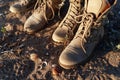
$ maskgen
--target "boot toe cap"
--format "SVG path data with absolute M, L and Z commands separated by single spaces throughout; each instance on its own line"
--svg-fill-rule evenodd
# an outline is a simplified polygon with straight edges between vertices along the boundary
M 32 20 L 27 20 L 24 25 L 24 31 L 28 32 L 26 33 L 32 33 L 36 31 L 34 29 L 35 27 L 36 26 L 34 21 Z M 33 22 L 34 22 L 34 23 L 33 24 Z
M 33 33 L 41 29 L 42 29 L 46 22 L 44 21 L 46 20 L 40 19 L 38 20 L 36 17 L 32 16 L 30 16 L 27 20 L 24 25 L 24 31 L 28 32 L 29 33 Z
M 60 66 L 66 69 L 70 69 L 76 65 L 83 62 L 87 57 L 86 56 L 81 49 L 77 50 L 73 48 L 67 47 L 65 49 L 61 54 L 59 58 L 59 62 Z
M 62 52 L 62 53 L 59 58 L 59 62 L 60 66 L 66 69 L 69 69 L 73 67 L 76 63 L 76 61 L 78 61 L 76 57 L 75 59 L 73 54 L 70 53 L 72 52 Z
M 63 41 L 67 40 L 67 35 L 65 31 L 63 29 L 59 28 L 57 29 L 56 29 L 52 36 L 52 39 L 56 42 L 65 42 Z

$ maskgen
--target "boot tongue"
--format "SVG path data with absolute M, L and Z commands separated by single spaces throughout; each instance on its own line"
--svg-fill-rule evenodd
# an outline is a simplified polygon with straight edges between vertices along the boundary
M 100 16 L 98 15 L 103 12 L 110 7 L 110 5 L 108 1 L 109 0 L 88 0 L 87 7 L 86 5 L 87 9 L 87 12 L 89 13 L 93 13 L 97 16 L 96 17 Z

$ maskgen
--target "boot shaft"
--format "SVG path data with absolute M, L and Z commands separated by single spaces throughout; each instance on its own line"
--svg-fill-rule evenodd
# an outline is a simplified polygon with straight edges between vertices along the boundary
M 109 8 L 110 9 L 116 4 L 117 0 L 112 0 L 113 3 L 110 3 L 109 0 L 85 0 L 85 7 L 84 7 L 87 12 L 89 13 L 93 13 L 95 16 L 95 17 L 99 19 L 100 18 L 106 13 L 109 12 Z
M 91 33 L 91 29 L 96 29 L 102 26 L 104 21 L 105 21 L 106 17 L 103 18 L 104 15 L 108 15 L 107 14 L 111 8 L 115 5 L 116 1 L 117 0 L 114 0 L 113 4 L 111 6 L 110 3 L 106 0 L 85 0 L 85 10 L 83 14 L 82 15 L 81 14 L 82 18 L 80 22 L 81 23 L 78 29 L 78 32 L 76 33 L 77 35 L 75 36 L 81 36 L 84 40 L 84 38 L 88 38 L 89 37 Z M 103 32 L 99 33 L 102 34 L 102 33 Z
M 78 23 L 76 21 L 76 17 L 80 15 L 81 9 L 81 4 L 82 0 L 69 0 L 70 3 L 68 11 L 66 15 L 63 20 L 62 20 L 60 24 L 57 28 L 53 34 L 52 39 L 57 42 L 63 42 L 69 40 L 71 40 L 74 36 L 75 30 L 77 29 Z

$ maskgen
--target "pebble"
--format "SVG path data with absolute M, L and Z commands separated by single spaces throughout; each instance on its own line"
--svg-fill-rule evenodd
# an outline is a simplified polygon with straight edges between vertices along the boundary
M 45 53 L 46 56 L 50 56 L 49 55 L 48 51 L 47 53 Z
M 52 67 L 52 75 L 54 76 L 58 76 L 61 72 L 62 74 L 62 72 L 59 67 L 55 64 L 53 64 Z
M 92 69 L 92 66 L 89 66 L 89 69 Z
M 52 74 L 53 76 L 57 76 L 59 74 L 56 68 L 52 68 Z
M 112 51 L 110 52 L 105 56 L 111 66 L 112 65 L 114 67 L 119 67 L 120 63 L 120 56 L 119 52 L 114 52 Z
M 30 59 L 35 62 L 36 62 L 37 59 L 38 61 L 38 55 L 34 53 L 33 53 L 31 54 L 30 55 Z

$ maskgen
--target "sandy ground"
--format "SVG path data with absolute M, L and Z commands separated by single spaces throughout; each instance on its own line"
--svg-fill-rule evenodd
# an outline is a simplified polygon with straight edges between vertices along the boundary
M 32 14 L 33 11 L 29 11 L 25 13 L 18 14 L 14 14 L 9 11 L 9 6 L 14 3 L 15 0 L 0 0 L 0 29 L 1 27 L 0 36 L 0 80 L 120 80 L 120 0 L 118 0 L 117 4 L 114 8 L 108 15 L 108 20 L 105 25 L 104 27 L 105 29 L 105 33 L 104 37 L 97 46 L 93 52 L 93 55 L 88 62 L 87 62 L 83 65 L 78 65 L 75 69 L 67 70 L 64 69 L 59 66 L 57 61 L 60 54 L 65 47 L 67 45 L 63 44 L 57 44 L 52 41 L 51 37 L 53 32 L 59 24 L 60 20 L 57 16 L 54 17 L 56 18 L 45 25 L 45 29 L 38 32 L 32 35 L 27 34 L 23 31 L 23 27 L 24 23 L 28 17 Z M 35 62 L 30 59 L 30 54 L 37 54 L 38 56 L 37 61 Z M 57 73 L 55 74 L 57 75 L 52 75 L 53 72 Z M 54 68 L 51 66 L 54 66 L 56 65 L 58 66 Z M 62 13 L 63 17 L 66 13 Z

